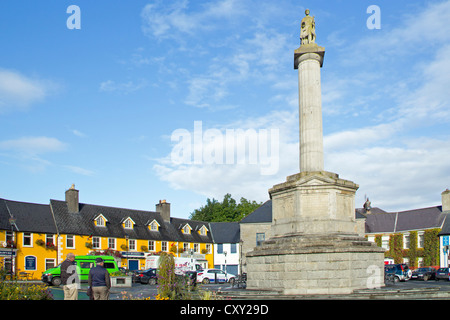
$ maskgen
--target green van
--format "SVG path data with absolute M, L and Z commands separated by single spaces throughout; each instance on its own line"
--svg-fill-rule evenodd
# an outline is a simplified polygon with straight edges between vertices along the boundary
M 100 256 L 87 255 L 83 256 L 75 256 L 75 261 L 77 268 L 77 272 L 81 282 L 87 282 L 90 269 L 95 266 L 95 259 L 101 257 L 104 261 L 104 267 L 111 273 L 119 271 L 117 264 L 113 256 Z M 42 277 L 43 282 L 57 286 L 61 284 L 61 276 L 60 263 L 57 267 L 49 269 L 43 272 Z

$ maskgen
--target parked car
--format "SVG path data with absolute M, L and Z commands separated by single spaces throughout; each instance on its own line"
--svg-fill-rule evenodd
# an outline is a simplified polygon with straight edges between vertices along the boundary
M 205 269 L 203 270 L 199 270 L 197 274 L 197 282 L 202 282 L 203 284 L 214 283 L 215 283 L 217 279 L 217 283 L 222 283 L 229 282 L 233 284 L 236 278 L 236 276 L 232 274 L 228 273 L 226 273 L 223 271 L 219 269 Z
M 412 275 L 412 273 L 408 266 L 405 264 L 388 264 L 390 265 L 385 265 L 385 274 L 394 276 L 394 280 L 395 282 L 402 281 L 406 281 L 410 279 Z
M 425 281 L 429 280 L 430 279 L 435 279 L 436 271 L 436 269 L 431 267 L 422 267 L 413 271 L 412 274 L 411 279 L 417 279 L 417 280 L 421 279 Z
M 150 269 L 142 270 L 136 272 L 134 276 L 135 280 L 135 282 L 138 282 L 142 284 L 148 284 L 153 285 L 157 283 L 157 275 L 156 270 L 158 269 L 151 268 Z
M 96 258 L 101 257 L 104 261 L 104 266 L 110 274 L 111 273 L 118 272 L 119 270 L 116 262 L 112 256 L 104 256 L 87 255 L 83 256 L 76 256 L 74 262 L 76 266 L 77 273 L 81 282 L 87 282 L 90 269 L 94 267 L 97 263 L 95 262 Z M 61 283 L 61 264 L 53 268 L 48 269 L 42 273 L 42 281 L 55 286 L 59 286 Z
M 442 279 L 446 280 L 450 280 L 450 268 L 446 267 L 442 268 L 440 268 L 436 271 L 435 280 L 437 281 Z

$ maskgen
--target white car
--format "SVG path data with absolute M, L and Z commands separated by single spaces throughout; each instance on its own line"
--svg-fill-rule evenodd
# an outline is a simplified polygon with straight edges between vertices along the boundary
M 215 283 L 217 279 L 217 283 L 223 283 L 227 282 L 234 283 L 236 276 L 232 274 L 228 273 L 226 273 L 223 271 L 219 269 L 205 269 L 203 270 L 198 270 L 197 277 L 197 282 L 202 282 L 203 284 L 214 283 Z

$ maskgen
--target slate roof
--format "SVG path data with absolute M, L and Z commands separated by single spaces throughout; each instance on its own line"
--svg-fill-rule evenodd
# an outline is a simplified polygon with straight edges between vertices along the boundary
M 50 200 L 51 205 L 59 232 L 63 234 L 86 235 L 105 237 L 123 238 L 127 236 L 131 239 L 144 239 L 160 241 L 195 242 L 212 242 L 211 235 L 205 236 L 201 236 L 196 232 L 203 224 L 208 228 L 208 223 L 182 219 L 171 218 L 171 223 L 165 222 L 159 212 L 137 210 L 96 205 L 79 203 L 79 213 L 69 213 L 66 201 Z M 94 219 L 101 214 L 107 219 L 106 226 L 95 226 Z M 193 229 L 192 234 L 182 234 L 180 225 L 184 226 L 187 222 Z M 135 223 L 132 229 L 123 228 L 122 224 L 127 218 L 131 218 Z M 149 230 L 148 226 L 155 219 L 159 225 L 159 231 L 154 231 Z
M 191 242 L 208 243 L 212 243 L 213 239 L 211 235 L 211 230 L 207 222 L 196 221 L 187 219 L 175 218 L 171 218 L 171 222 L 170 224 L 173 228 L 176 233 L 179 242 Z M 184 234 L 181 230 L 187 223 L 192 229 L 190 234 Z M 207 235 L 204 236 L 200 235 L 198 231 L 203 227 L 201 226 L 205 226 L 208 230 Z
M 264 204 L 254 211 L 241 220 L 240 223 L 271 223 L 272 221 L 272 200 L 267 200 Z
M 440 236 L 449 235 L 450 235 L 450 216 L 449 218 L 450 213 L 443 213 L 444 217 L 445 220 L 443 224 L 442 229 L 438 235 Z
M 367 214 L 365 233 L 391 233 L 414 230 L 437 228 L 442 228 L 446 215 L 442 213 L 442 207 L 440 206 L 426 208 L 389 213 L 371 214 Z
M 239 243 L 240 239 L 240 227 L 239 222 L 211 222 L 210 225 L 213 237 L 214 243 Z
M 0 229 L 7 230 L 11 230 L 11 226 L 9 222 L 10 215 L 14 216 L 18 230 L 22 232 L 30 232 L 56 234 L 56 229 L 49 205 L 13 201 L 4 199 L 0 199 Z

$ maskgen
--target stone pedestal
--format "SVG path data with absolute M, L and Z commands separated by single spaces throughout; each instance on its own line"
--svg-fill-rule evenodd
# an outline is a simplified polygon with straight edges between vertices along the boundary
M 299 173 L 288 177 L 286 182 L 277 185 L 269 190 L 272 199 L 273 219 L 270 238 L 247 255 L 247 270 L 248 274 L 247 289 L 270 290 L 278 290 L 284 294 L 345 294 L 357 289 L 384 286 L 384 249 L 357 234 L 357 225 L 355 219 L 354 196 L 359 186 L 350 181 L 341 179 L 337 174 L 323 171 Z
M 272 238 L 264 242 L 262 246 L 256 248 L 251 252 L 247 254 L 247 270 L 248 274 L 247 285 L 247 290 L 274 290 L 284 294 L 346 294 L 351 293 L 356 289 L 374 288 L 384 286 L 384 267 L 383 262 L 384 250 L 363 238 L 356 235 L 332 234 L 319 234 L 309 235 L 303 234 Z
M 340 179 L 338 175 L 334 173 L 323 171 L 305 172 L 293 175 L 288 177 L 286 182 L 276 185 L 268 191 L 272 199 L 272 236 L 280 236 L 299 233 L 306 234 L 339 233 L 351 234 L 357 232 L 355 218 L 354 198 L 358 185 L 348 180 Z

